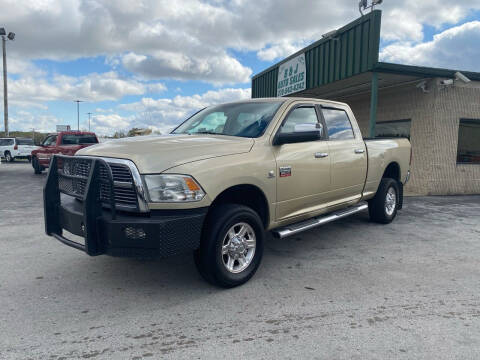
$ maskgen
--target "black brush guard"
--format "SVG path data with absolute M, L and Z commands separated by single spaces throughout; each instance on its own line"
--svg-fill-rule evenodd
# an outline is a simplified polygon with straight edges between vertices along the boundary
M 116 208 L 114 180 L 111 169 L 107 162 L 101 158 L 74 157 L 59 155 L 55 155 L 51 160 L 48 176 L 44 189 L 44 213 L 46 234 L 69 246 L 83 251 L 91 256 L 104 254 L 123 257 L 165 257 L 196 249 L 200 246 L 200 241 L 203 224 L 208 208 L 181 209 L 175 210 L 151 210 L 145 214 L 138 214 L 120 211 Z M 73 234 L 84 238 L 84 244 L 70 240 L 63 235 L 64 229 Z M 107 204 L 101 197 L 101 187 L 106 185 L 108 185 L 110 197 Z M 83 162 L 83 166 L 88 163 L 88 171 L 82 166 L 82 171 L 72 170 L 75 166 L 74 161 Z M 64 172 L 65 166 L 70 160 L 70 171 Z
M 98 158 L 90 158 L 81 160 L 90 163 L 88 176 L 70 175 L 59 171 L 59 161 L 63 162 L 72 160 L 72 156 L 54 155 L 51 160 L 46 183 L 44 189 L 44 206 L 45 228 L 46 234 L 54 237 L 58 240 L 67 245 L 84 251 L 89 255 L 93 256 L 105 253 L 105 245 L 98 231 L 97 221 L 103 215 L 102 204 L 100 197 L 101 184 L 105 183 L 109 186 L 110 192 L 110 198 L 109 203 L 111 220 L 116 220 L 115 191 L 112 172 L 105 160 Z M 82 202 L 83 208 L 83 220 L 81 225 L 84 235 L 85 243 L 81 244 L 68 239 L 63 236 L 62 224 L 60 211 L 61 207 L 61 193 L 78 198 Z M 86 181 L 85 192 L 80 195 L 78 193 L 65 191 L 59 188 L 59 183 L 60 177 L 74 181 Z M 105 167 L 107 176 L 106 178 L 100 176 L 100 166 Z

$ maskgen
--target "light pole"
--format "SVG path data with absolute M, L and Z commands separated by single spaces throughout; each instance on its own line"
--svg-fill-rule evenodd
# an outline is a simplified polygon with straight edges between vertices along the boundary
M 77 100 L 79 99 L 73 101 L 77 103 L 77 131 L 79 131 L 79 103 L 84 101 L 80 100 Z
M 92 113 L 90 112 L 86 113 L 88 114 L 88 131 L 90 131 L 90 121 Z
M 4 118 L 5 132 L 5 136 L 9 136 L 8 123 L 8 99 L 7 78 L 7 73 L 6 50 L 6 43 L 7 39 L 13 41 L 15 38 L 15 33 L 9 32 L 7 36 L 5 28 L 0 28 L 0 35 L 2 38 L 3 60 L 3 68 L 4 90 Z

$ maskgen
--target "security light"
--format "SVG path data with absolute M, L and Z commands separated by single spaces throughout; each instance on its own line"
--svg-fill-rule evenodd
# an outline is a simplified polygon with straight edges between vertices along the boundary
M 0 36 L 6 35 L 6 33 L 5 28 L 0 28 Z
M 471 80 L 466 76 L 460 72 L 457 72 L 454 74 L 456 79 L 461 81 L 465 83 L 469 83 Z
M 15 33 L 11 32 L 10 32 L 7 37 L 9 40 L 13 41 L 15 37 Z

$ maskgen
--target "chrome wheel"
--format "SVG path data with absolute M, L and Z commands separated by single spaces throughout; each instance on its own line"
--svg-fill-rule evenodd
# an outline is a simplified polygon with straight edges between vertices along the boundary
M 390 216 L 394 213 L 396 206 L 397 198 L 395 189 L 392 187 L 390 187 L 387 192 L 385 202 L 385 211 L 388 216 Z
M 250 225 L 244 222 L 242 222 L 234 225 L 229 229 L 223 240 L 221 252 L 223 263 L 227 270 L 232 273 L 239 273 L 245 270 L 251 263 L 255 254 L 256 244 L 256 239 L 254 230 Z
M 6 153 L 5 156 L 6 163 L 7 162 L 11 162 L 12 158 L 10 153 Z

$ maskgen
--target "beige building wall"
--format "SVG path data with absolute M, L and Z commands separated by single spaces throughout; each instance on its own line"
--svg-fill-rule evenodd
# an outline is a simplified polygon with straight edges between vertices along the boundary
M 413 83 L 397 87 L 379 90 L 377 122 L 407 119 L 411 119 L 411 140 L 413 151 L 413 158 L 411 179 L 405 189 L 406 194 L 432 195 L 467 194 L 480 194 L 480 164 L 456 164 L 457 154 L 459 120 L 463 118 L 480 119 L 480 83 L 471 82 L 467 85 L 439 86 L 439 79 L 430 79 L 428 83 L 428 93 L 425 93 Z M 370 92 L 336 100 L 347 102 L 352 108 L 356 116 L 364 136 L 368 136 L 370 105 Z

